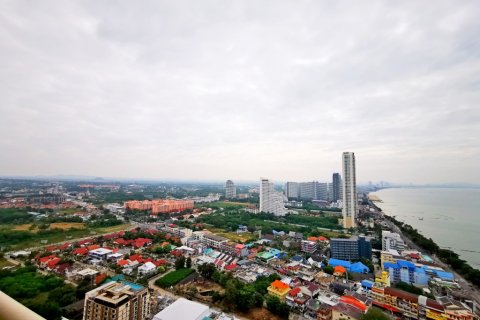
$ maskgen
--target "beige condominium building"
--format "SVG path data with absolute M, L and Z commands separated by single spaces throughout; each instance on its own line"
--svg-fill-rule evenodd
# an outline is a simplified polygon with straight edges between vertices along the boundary
M 86 293 L 84 307 L 84 313 L 83 320 L 141 320 L 146 319 L 150 312 L 149 297 L 148 290 L 144 287 L 137 284 L 126 282 L 109 282 L 93 290 Z

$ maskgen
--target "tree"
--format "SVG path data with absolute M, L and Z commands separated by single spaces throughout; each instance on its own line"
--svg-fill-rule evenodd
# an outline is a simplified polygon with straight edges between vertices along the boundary
M 269 295 L 266 300 L 267 308 L 269 310 L 273 313 L 276 313 L 277 308 L 278 310 L 278 305 L 282 302 L 280 302 L 279 298 L 271 295 Z
M 266 300 L 267 308 L 270 311 L 274 314 L 280 316 L 281 318 L 288 319 L 290 309 L 289 308 L 286 304 L 281 302 L 278 297 L 268 295 Z
M 175 261 L 175 269 L 177 270 L 185 268 L 185 257 L 181 256 Z
M 331 266 L 325 266 L 324 268 L 323 266 L 323 271 L 328 274 L 331 274 L 332 275 L 334 271 L 334 268 Z
M 198 266 L 198 270 L 201 275 L 206 279 L 212 279 L 212 277 L 216 270 L 215 266 L 213 264 L 209 263 L 210 264 L 205 264 Z
M 192 264 L 191 256 L 190 258 L 189 256 L 186 260 L 186 268 L 191 268 Z
M 389 320 L 389 319 L 383 312 L 376 308 L 372 307 L 370 308 L 369 308 L 368 312 L 359 319 L 363 320 Z
M 244 287 L 239 290 L 236 299 L 236 305 L 239 310 L 243 311 L 247 311 L 252 308 L 255 304 L 256 303 L 255 294 L 256 294 L 255 289 L 252 285 L 245 285 Z

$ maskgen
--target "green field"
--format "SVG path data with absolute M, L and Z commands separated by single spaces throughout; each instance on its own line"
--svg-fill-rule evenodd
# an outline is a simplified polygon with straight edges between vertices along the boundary
M 52 230 L 46 230 L 34 231 L 24 230 L 20 231 L 12 230 L 12 226 L 0 226 L 0 243 L 4 246 L 8 247 L 9 250 L 16 250 L 33 247 L 41 246 L 40 240 L 48 240 L 47 245 L 65 241 L 73 241 L 74 239 L 97 235 L 105 234 L 133 228 L 130 224 L 123 224 L 110 227 L 78 229 L 72 229 L 60 230 L 56 229 Z
M 5 259 L 4 258 L 0 258 L 0 270 L 5 267 L 12 266 L 14 265 Z
M 215 208 L 213 207 L 222 208 L 230 208 L 241 207 L 245 207 L 249 205 L 249 203 L 237 202 L 219 201 L 215 201 L 217 202 L 213 202 L 204 204 L 196 204 L 195 207 L 208 207 Z
M 193 269 L 185 268 L 187 269 L 182 269 L 176 270 L 167 274 L 161 278 L 156 281 L 155 284 L 159 286 L 164 288 L 172 286 L 176 284 L 194 272 L 194 270 Z

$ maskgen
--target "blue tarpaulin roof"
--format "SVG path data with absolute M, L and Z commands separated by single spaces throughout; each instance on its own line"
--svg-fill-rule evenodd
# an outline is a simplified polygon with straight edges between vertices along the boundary
M 351 265 L 351 263 L 349 261 L 337 259 L 331 258 L 330 260 L 329 258 L 328 264 L 333 267 L 339 266 L 339 265 L 347 269 L 349 269 Z
M 438 277 L 445 280 L 454 280 L 454 276 L 453 273 L 443 271 L 435 270 L 434 271 L 434 272 L 436 275 Z
M 355 273 L 367 273 L 369 272 L 369 268 L 367 266 L 360 262 L 355 262 L 357 263 L 352 264 L 348 270 L 349 271 Z
M 372 288 L 374 283 L 372 281 L 366 280 L 362 280 L 361 283 L 362 287 L 364 287 L 370 289 Z

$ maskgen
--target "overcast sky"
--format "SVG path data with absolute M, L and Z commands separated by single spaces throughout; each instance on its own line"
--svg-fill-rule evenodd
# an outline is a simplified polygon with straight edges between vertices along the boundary
M 0 175 L 36 175 L 77 174 L 110 177 L 249 180 L 267 177 L 276 181 L 330 180 L 332 172 L 341 170 L 341 152 L 352 151 L 356 154 L 358 180 L 424 183 L 453 182 L 480 182 L 480 1 L 198 1 L 10 1 L 0 0 Z

